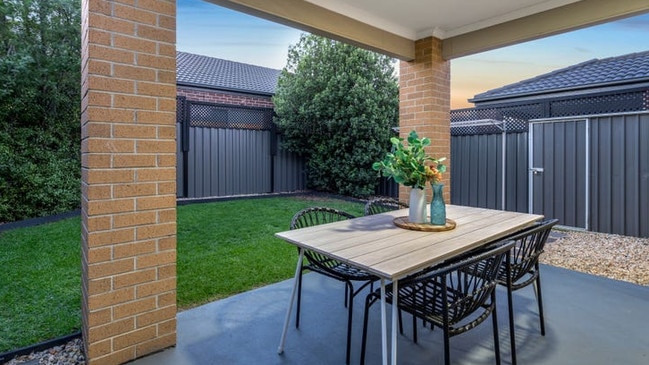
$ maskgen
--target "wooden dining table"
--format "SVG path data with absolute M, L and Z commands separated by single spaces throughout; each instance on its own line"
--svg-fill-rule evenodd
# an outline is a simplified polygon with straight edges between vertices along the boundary
M 398 227 L 393 221 L 409 214 L 406 209 L 277 233 L 276 236 L 300 248 L 294 283 L 278 350 L 279 353 L 283 353 L 287 330 L 295 298 L 298 278 L 302 263 L 304 250 L 314 251 L 367 271 L 379 277 L 381 284 L 381 312 L 382 358 L 383 365 L 388 365 L 387 325 L 386 314 L 385 287 L 388 282 L 393 282 L 393 294 L 391 344 L 391 364 L 396 365 L 397 353 L 397 299 L 398 281 L 402 278 L 486 244 L 495 241 L 527 227 L 542 219 L 542 215 L 531 214 L 454 205 L 446 205 L 447 217 L 455 223 L 454 229 L 442 231 L 422 231 Z

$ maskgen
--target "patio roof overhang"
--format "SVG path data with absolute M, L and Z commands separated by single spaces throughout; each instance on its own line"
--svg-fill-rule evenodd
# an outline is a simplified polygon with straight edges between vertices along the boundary
M 316 34 L 347 42 L 407 61 L 414 60 L 415 40 L 432 36 L 442 40 L 442 55 L 447 60 L 565 32 L 622 18 L 649 12 L 649 3 L 645 0 L 500 0 L 496 2 L 479 0 L 412 0 L 405 4 L 387 0 L 206 0 L 212 3 L 284 24 Z

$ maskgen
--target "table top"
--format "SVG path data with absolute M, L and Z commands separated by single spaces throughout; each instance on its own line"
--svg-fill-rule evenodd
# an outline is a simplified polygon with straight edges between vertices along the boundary
M 455 229 L 442 232 L 426 232 L 403 229 L 396 226 L 393 222 L 394 218 L 408 214 L 408 208 L 386 213 L 277 233 L 276 236 L 299 247 L 315 251 L 362 269 L 388 280 L 397 280 L 407 275 L 508 235 L 531 225 L 544 217 L 539 215 L 454 205 L 446 205 L 447 217 L 454 220 L 457 225 Z

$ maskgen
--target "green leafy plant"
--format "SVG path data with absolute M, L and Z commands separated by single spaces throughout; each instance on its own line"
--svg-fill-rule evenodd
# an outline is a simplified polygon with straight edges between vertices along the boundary
M 386 149 L 386 143 L 392 135 L 391 127 L 398 125 L 398 85 L 394 70 L 394 61 L 388 57 L 347 44 L 317 36 L 304 34 L 297 45 L 290 47 L 286 67 L 280 75 L 274 101 L 277 116 L 275 120 L 282 135 L 280 147 L 303 157 L 306 162 L 305 172 L 307 185 L 310 189 L 357 197 L 366 197 L 374 194 L 377 181 L 376 173 L 371 168 L 371 164 L 382 157 Z
M 408 144 L 404 145 L 402 138 L 394 137 L 390 139 L 393 147 L 391 152 L 387 153 L 384 159 L 373 164 L 372 168 L 380 172 L 383 176 L 391 178 L 396 182 L 413 188 L 417 188 L 421 189 L 425 188 L 427 182 L 438 183 L 441 179 L 442 173 L 446 172 L 446 167 L 442 162 L 447 158 L 433 158 L 427 155 L 424 148 L 432 143 L 427 137 L 419 138 L 418 134 L 413 129 L 410 133 L 407 139 Z

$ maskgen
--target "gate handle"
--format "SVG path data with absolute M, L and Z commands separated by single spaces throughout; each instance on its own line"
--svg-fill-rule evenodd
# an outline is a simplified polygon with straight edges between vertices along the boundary
M 530 170 L 534 175 L 541 174 L 543 173 L 544 169 L 542 168 L 530 168 Z

